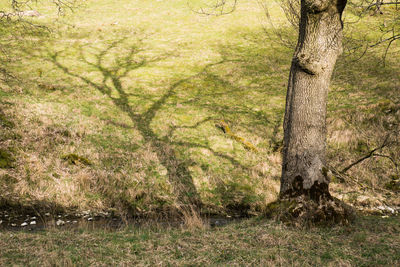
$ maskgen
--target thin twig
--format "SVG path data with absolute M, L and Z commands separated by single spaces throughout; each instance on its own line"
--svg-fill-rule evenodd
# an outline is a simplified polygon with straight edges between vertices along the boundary
M 361 158 L 354 162 L 349 165 L 341 170 L 340 172 L 344 174 L 345 173 L 351 168 L 356 165 L 369 158 L 373 156 L 376 151 L 380 150 L 386 146 L 387 145 L 387 141 L 390 135 L 391 134 L 388 134 L 385 139 L 383 143 L 380 146 L 373 149 L 367 154 Z
M 216 0 L 214 5 L 211 6 L 207 6 L 206 10 L 202 7 L 198 10 L 196 10 L 190 6 L 189 1 L 187 4 L 191 10 L 192 12 L 203 15 L 212 16 L 217 16 L 226 15 L 234 12 L 236 9 L 237 4 L 238 0 L 233 0 L 233 2 L 230 8 L 231 9 L 225 10 L 225 8 L 227 5 L 226 0 Z M 209 10 L 211 11 L 206 11 Z

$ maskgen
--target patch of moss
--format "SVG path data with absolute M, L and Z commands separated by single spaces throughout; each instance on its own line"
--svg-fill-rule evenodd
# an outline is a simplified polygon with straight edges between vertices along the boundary
M 7 192 L 5 193 L 12 191 L 14 187 L 18 180 L 14 177 L 8 174 L 4 174 L 6 175 L 0 176 L 0 188 L 2 188 L 3 192 Z M 0 206 L 1 208 L 1 203 Z
M 7 184 L 13 184 L 17 182 L 17 179 L 14 177 L 10 175 L 6 174 L 2 176 L 1 180 Z
M 73 154 L 68 154 L 61 157 L 61 159 L 65 160 L 66 161 L 70 164 L 76 165 L 80 163 L 81 164 L 88 166 L 93 165 L 93 163 L 91 161 L 84 157 L 71 153 Z
M 331 183 L 338 183 L 339 181 L 339 180 L 335 175 L 331 175 L 330 180 Z
M 22 138 L 23 137 L 19 134 L 11 131 L 5 131 L 6 132 L 2 133 L 2 136 L 0 133 L 0 140 L 18 140 Z
M 39 82 L 38 87 L 43 90 L 54 91 L 58 89 L 59 89 L 56 85 L 45 83 L 40 83 Z
M 400 177 L 398 176 L 392 176 L 391 179 L 393 179 L 389 182 L 385 184 L 385 188 L 392 191 L 396 192 L 400 192 Z
M 7 151 L 3 149 L 0 149 L 0 168 L 13 168 L 14 166 L 15 159 L 12 155 L 12 154 Z
M 363 153 L 368 151 L 369 149 L 367 143 L 363 140 L 359 140 L 357 144 L 357 147 L 354 149 L 358 152 Z
M 295 208 L 296 204 L 296 200 L 286 199 L 281 199 L 283 200 L 279 200 L 269 203 L 265 209 L 265 213 L 268 218 L 278 218 L 285 214 L 286 212 L 291 211 Z
M 0 126 L 8 128 L 13 128 L 15 125 L 12 121 L 8 120 L 4 114 L 0 113 Z

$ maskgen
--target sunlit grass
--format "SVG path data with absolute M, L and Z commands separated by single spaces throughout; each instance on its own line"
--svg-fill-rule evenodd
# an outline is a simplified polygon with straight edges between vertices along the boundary
M 178 208 L 189 199 L 199 196 L 206 212 L 220 212 L 232 210 L 261 211 L 266 204 L 276 198 L 279 187 L 281 138 L 286 85 L 293 50 L 281 45 L 276 36 L 267 34 L 261 24 L 269 26 L 257 1 L 240 1 L 235 12 L 224 16 L 206 16 L 191 11 L 202 5 L 200 1 L 168 1 L 88 1 L 64 17 L 59 16 L 50 5 L 32 5 L 44 16 L 28 19 L 37 24 L 48 25 L 48 30 L 41 31 L 33 27 L 28 34 L 11 23 L 1 30 L 8 34 L 0 41 L 6 52 L 5 68 L 14 76 L 1 83 L 1 108 L 7 118 L 15 122 L 15 126 L 6 128 L 1 134 L 1 148 L 13 151 L 17 160 L 16 169 L 0 169 L 0 175 L 12 177 L 13 183 L 0 184 L 8 192 L 0 197 L 7 204 L 42 204 L 46 208 L 52 204 L 75 209 L 115 209 L 124 214 L 128 209 L 140 213 Z M 333 79 L 329 105 L 329 157 L 332 165 L 339 168 L 345 166 L 379 144 L 390 129 L 384 126 L 386 120 L 398 120 L 398 61 L 389 57 L 387 66 L 383 67 L 376 56 L 372 53 L 358 61 L 348 64 L 345 57 L 339 63 Z M 382 188 L 394 172 L 391 164 L 386 158 L 375 158 L 374 164 L 352 169 L 353 174 L 370 186 Z M 254 145 L 259 152 L 250 151 L 215 126 L 220 119 L 226 121 L 234 133 Z M 62 159 L 67 154 L 75 154 L 92 161 L 93 165 L 71 164 Z M 270 3 L 271 15 L 283 29 L 282 20 L 283 14 L 276 3 Z M 385 151 L 398 161 L 396 146 Z M 336 184 L 334 193 L 347 188 Z M 384 113 L 386 106 L 394 108 L 389 114 Z

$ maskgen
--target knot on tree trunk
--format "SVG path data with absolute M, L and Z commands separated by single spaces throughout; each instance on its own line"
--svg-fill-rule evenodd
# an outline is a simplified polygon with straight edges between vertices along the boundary
M 324 11 L 327 10 L 330 5 L 332 1 L 333 0 L 305 0 L 305 6 L 309 12 L 314 13 L 319 13 Z
M 315 56 L 315 55 L 311 56 L 311 53 L 303 52 L 301 52 L 293 59 L 295 63 L 302 70 L 307 73 L 311 75 L 315 75 L 319 74 L 323 72 L 325 68 L 325 67 L 320 59 L 319 61 Z

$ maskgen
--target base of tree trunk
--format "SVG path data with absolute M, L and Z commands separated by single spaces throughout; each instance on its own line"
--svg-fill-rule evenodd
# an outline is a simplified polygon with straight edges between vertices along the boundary
M 352 207 L 337 199 L 330 196 L 329 197 L 321 198 L 317 201 L 306 195 L 300 195 L 302 196 L 280 198 L 280 199 L 269 204 L 266 209 L 266 216 L 273 219 L 286 223 L 290 225 L 305 227 L 316 225 L 347 225 L 354 221 L 355 217 L 355 213 Z

